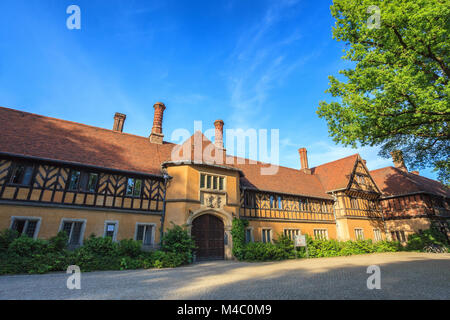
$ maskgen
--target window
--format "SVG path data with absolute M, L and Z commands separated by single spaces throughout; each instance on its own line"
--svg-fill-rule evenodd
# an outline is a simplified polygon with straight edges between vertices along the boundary
M 200 188 L 203 189 L 217 190 L 220 191 L 224 190 L 224 177 L 214 175 L 204 174 L 200 174 Z
M 281 210 L 283 209 L 283 204 L 281 195 L 280 197 L 279 195 L 277 199 L 278 205 L 278 209 L 282 209 Z
M 36 238 L 39 231 L 40 224 L 41 218 L 27 217 L 12 217 L 12 221 L 10 229 L 17 231 L 20 235 L 25 235 L 31 238 Z
M 270 208 L 276 208 L 274 196 L 270 196 Z
M 271 241 L 271 229 L 262 229 L 262 242 L 265 243 L 270 243 Z
M 284 229 L 284 234 L 290 238 L 288 239 L 294 240 L 294 238 L 296 235 L 300 235 L 301 234 L 300 229 Z
M 396 241 L 405 242 L 407 241 L 407 237 L 404 231 L 391 231 L 391 233 L 392 241 Z
M 315 239 L 327 240 L 328 238 L 328 230 L 326 229 L 314 229 L 314 235 Z
M 359 228 L 355 228 L 355 236 L 356 240 L 364 240 L 364 233 L 363 229 Z
M 356 176 L 357 182 L 361 185 L 366 185 L 366 180 L 364 176 L 358 175 Z
M 97 173 L 93 173 L 83 172 L 75 170 L 71 170 L 71 175 L 69 181 L 69 185 L 68 189 L 72 191 L 74 191 L 95 192 L 97 185 L 98 179 L 98 175 Z
M 82 241 L 85 227 L 85 220 L 67 220 L 63 219 L 62 224 L 62 226 L 60 230 L 66 232 L 68 236 L 68 241 L 69 247 L 72 246 L 78 246 L 82 245 Z
M 136 197 L 140 197 L 142 189 L 142 179 L 128 178 L 127 184 L 126 195 L 129 196 Z
M 10 181 L 9 179 L 10 184 L 22 185 L 26 185 L 26 186 L 31 184 L 32 177 L 33 175 L 34 167 L 30 165 L 20 164 L 15 164 L 13 167 L 10 178 Z
M 148 246 L 153 245 L 153 240 L 154 236 L 153 232 L 154 228 L 154 224 L 137 223 L 136 228 L 135 240 L 140 241 L 142 241 L 143 245 L 144 245 Z
M 252 228 L 246 228 L 245 233 L 245 241 L 246 243 L 253 242 L 253 232 Z
M 373 229 L 374 236 L 374 240 L 375 242 L 383 240 L 382 239 L 381 233 L 380 229 Z
M 108 237 L 112 238 L 113 241 L 116 241 L 118 228 L 118 221 L 105 221 L 105 226 L 104 237 Z
M 358 202 L 357 198 L 355 198 L 351 197 L 350 200 L 351 208 L 357 209 L 359 208 L 358 203 Z

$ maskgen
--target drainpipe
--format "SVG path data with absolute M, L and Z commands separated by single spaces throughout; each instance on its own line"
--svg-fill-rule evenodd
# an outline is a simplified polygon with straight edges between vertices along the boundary
M 161 219 L 160 241 L 160 246 L 162 245 L 162 241 L 164 233 L 164 227 L 166 208 L 166 193 L 169 180 L 173 178 L 166 173 L 168 172 L 164 172 L 163 174 L 164 182 L 164 189 L 163 196 L 164 194 L 163 201 L 163 209 Z
M 340 240 L 338 224 L 335 211 L 335 206 L 337 202 L 337 198 L 334 192 L 332 192 L 333 200 L 334 198 L 333 209 L 333 213 L 335 220 L 336 232 L 338 240 Z

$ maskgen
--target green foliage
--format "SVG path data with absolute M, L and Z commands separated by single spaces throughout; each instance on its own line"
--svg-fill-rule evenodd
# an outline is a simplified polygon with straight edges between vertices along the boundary
M 142 243 L 139 241 L 134 240 L 130 239 L 124 239 L 119 242 L 118 249 L 118 254 L 121 256 L 127 256 L 133 258 L 135 258 L 142 254 Z
M 406 163 L 413 168 L 434 167 L 443 183 L 448 183 L 450 178 L 450 162 L 447 157 L 450 152 L 450 138 L 448 124 L 450 120 L 450 48 L 448 44 L 450 5 L 448 1 L 440 0 L 394 0 L 390 1 L 374 0 L 335 0 L 331 8 L 331 13 L 336 20 L 332 38 L 346 43 L 344 59 L 351 61 L 353 67 L 341 71 L 342 79 L 330 75 L 330 88 L 326 91 L 336 98 L 331 102 L 321 101 L 317 114 L 327 121 L 330 134 L 335 142 L 353 146 L 381 145 L 381 156 L 389 157 L 389 153 L 394 150 L 402 150 Z M 380 28 L 370 28 L 367 22 L 376 12 L 368 12 L 368 8 L 374 4 L 380 9 Z
M 308 257 L 312 258 L 327 257 L 343 256 L 381 252 L 394 252 L 403 250 L 402 246 L 397 242 L 381 241 L 374 243 L 370 240 L 348 241 L 342 242 L 335 240 L 324 240 L 318 239 L 314 240 L 307 234 Z M 306 248 L 301 247 L 297 249 L 297 255 L 295 252 L 293 241 L 284 235 L 279 235 L 277 240 L 272 243 L 266 243 L 256 242 L 245 245 L 243 249 L 244 254 L 240 260 L 253 261 L 265 261 L 289 259 L 297 257 L 302 258 L 307 257 Z
M 245 230 L 249 223 L 248 220 L 233 218 L 232 225 L 231 233 L 233 242 L 232 254 L 239 260 L 243 259 L 245 254 L 244 249 L 246 245 L 245 238 Z
M 450 248 L 450 244 L 449 244 L 445 235 L 441 232 L 435 228 L 430 228 L 430 229 L 408 236 L 408 242 L 406 248 L 409 250 L 420 251 L 424 251 L 425 246 L 433 245 L 437 245 L 443 247 Z
M 9 246 L 15 239 L 19 237 L 19 235 L 17 231 L 9 229 L 6 229 L 0 232 L 0 252 L 3 252 L 7 250 Z
M 167 253 L 172 253 L 179 256 L 179 259 L 181 259 L 181 264 L 187 264 L 192 262 L 193 258 L 193 251 L 196 247 L 195 242 L 189 234 L 185 227 L 179 226 L 172 223 L 172 228 L 168 229 L 167 232 L 163 235 L 161 249 Z
M 65 271 L 69 265 L 78 265 L 83 272 L 102 270 L 122 270 L 144 268 L 174 268 L 192 261 L 192 251 L 195 247 L 194 242 L 183 227 L 176 226 L 168 230 L 163 239 L 163 250 L 151 251 L 142 251 L 142 242 L 131 240 L 123 240 L 118 243 L 109 238 L 91 236 L 85 240 L 83 246 L 73 251 L 67 250 L 67 234 L 63 232 L 48 240 L 33 239 L 25 236 L 17 237 L 17 234 L 6 230 L 0 233 L 0 243 L 2 250 L 0 250 L 0 274 L 33 273 L 44 273 L 52 271 Z

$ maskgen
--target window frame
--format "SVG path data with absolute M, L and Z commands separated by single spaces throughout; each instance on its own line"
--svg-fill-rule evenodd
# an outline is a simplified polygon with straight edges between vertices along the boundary
M 272 243 L 273 241 L 272 228 L 261 228 L 261 241 L 264 243 Z M 265 237 L 264 236 L 265 231 L 267 233 L 268 231 L 268 235 L 270 239 L 268 240 L 270 241 L 264 241 Z
M 328 240 L 329 238 L 328 229 L 326 228 L 314 228 L 313 231 L 314 239 L 316 240 Z M 320 239 L 317 236 L 318 233 L 320 235 Z M 322 236 L 324 235 L 325 237 Z M 323 233 L 325 234 L 322 234 Z
M 255 242 L 254 241 L 253 227 L 246 227 L 245 230 L 245 243 Z M 248 230 L 250 233 L 250 239 L 247 239 L 247 234 Z
M 66 190 L 69 192 L 80 192 L 93 194 L 97 192 L 99 180 L 100 180 L 100 173 L 91 171 L 86 171 L 79 169 L 70 169 L 70 173 L 67 182 L 66 186 Z M 95 185 L 92 191 L 89 189 L 89 185 L 90 179 L 92 175 L 96 175 L 96 180 Z M 78 180 L 75 187 L 72 187 L 72 177 L 74 176 L 74 172 L 78 172 L 79 174 Z M 83 188 L 82 182 L 85 180 L 86 182 L 86 188 Z
M 142 178 L 131 177 L 127 177 L 125 191 L 125 195 L 126 197 L 137 198 L 141 198 L 143 193 L 144 179 Z M 136 190 L 136 183 L 139 179 L 140 183 L 140 186 L 139 195 L 137 195 L 135 194 Z M 129 181 L 132 180 L 133 180 L 133 185 L 132 189 L 131 194 L 128 194 Z
M 378 228 L 373 228 L 374 240 L 374 242 L 378 242 L 383 240 L 382 237 L 382 233 L 380 229 Z
M 137 241 L 142 241 L 142 246 L 145 247 L 151 247 L 151 248 L 155 247 L 155 241 L 156 225 L 155 223 L 141 222 L 136 222 L 135 227 L 134 240 Z M 144 244 L 145 234 L 145 228 L 144 230 L 143 239 L 141 240 L 137 240 L 138 231 L 138 227 L 142 225 L 146 227 L 149 226 L 153 227 L 151 229 L 151 244 Z
M 84 236 L 87 223 L 87 219 L 78 219 L 66 218 L 62 218 L 60 223 L 59 232 L 63 231 L 64 224 L 69 222 L 73 223 L 77 222 L 81 222 L 82 224 L 80 232 L 80 235 L 79 244 L 70 244 L 71 237 L 72 235 L 74 223 L 72 225 L 68 240 L 68 246 L 70 247 L 74 247 L 74 248 L 82 246 L 84 242 Z
M 301 229 L 295 228 L 285 228 L 283 231 L 283 233 L 284 235 L 289 237 L 292 240 L 294 240 L 294 236 L 299 235 L 301 235 Z M 291 236 L 292 234 L 292 238 Z
M 199 172 L 199 189 L 203 191 L 225 192 L 226 190 L 226 176 L 218 174 L 214 174 L 203 172 Z M 202 180 L 204 184 L 202 188 Z M 217 188 L 213 188 L 215 184 Z M 209 187 L 208 188 L 208 183 L 211 186 Z M 202 177 L 204 177 L 204 181 L 203 179 Z M 209 183 L 208 182 L 209 179 Z
M 36 165 L 31 163 L 25 162 L 13 162 L 13 163 L 10 168 L 9 174 L 7 178 L 7 185 L 14 186 L 27 187 L 31 187 L 33 184 L 36 173 Z M 22 180 L 20 183 L 16 183 L 12 182 L 12 180 L 19 166 L 23 166 L 24 168 L 23 177 L 22 175 Z M 27 171 L 27 167 L 31 169 L 31 176 L 28 184 L 23 184 L 23 180 Z
M 41 217 L 29 216 L 11 216 L 11 220 L 9 228 L 10 230 L 14 230 L 12 228 L 14 224 L 15 220 L 24 220 L 26 221 L 23 229 L 21 235 L 26 234 L 26 231 L 28 224 L 29 221 L 35 221 L 37 222 L 35 230 L 32 238 L 35 239 L 37 239 L 39 233 L 42 220 L 42 218 Z
M 104 232 L 103 237 L 106 237 L 107 231 L 107 226 L 111 224 L 114 224 L 115 226 L 114 233 L 112 239 L 112 241 L 117 242 L 117 235 L 119 227 L 119 221 L 117 220 L 105 220 L 104 223 Z
M 364 229 L 359 227 L 355 228 L 354 229 L 355 234 L 355 238 L 358 242 L 358 240 L 365 240 Z M 358 233 L 360 230 L 362 237 L 363 238 L 358 237 Z

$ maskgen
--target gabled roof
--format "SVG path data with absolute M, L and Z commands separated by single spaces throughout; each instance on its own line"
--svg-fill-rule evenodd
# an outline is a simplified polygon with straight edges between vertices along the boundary
M 449 198 L 450 198 L 450 189 L 439 182 L 425 177 L 408 172 L 403 171 L 394 167 L 389 166 L 384 168 L 370 171 L 371 175 L 380 189 L 384 196 L 394 196 L 418 193 L 428 193 Z
M 23 156 L 29 156 L 52 160 L 64 161 L 82 165 L 90 165 L 118 170 L 139 172 L 160 175 L 160 163 L 170 158 L 171 150 L 175 145 L 171 143 L 157 144 L 150 143 L 148 138 L 63 120 L 38 115 L 11 109 L 0 107 L 0 152 Z
M 359 158 L 359 154 L 355 154 L 350 156 L 315 167 L 311 169 L 312 174 L 317 175 L 319 178 L 327 193 L 328 192 L 344 189 L 348 187 L 349 181 L 352 173 L 355 167 L 356 162 Z

